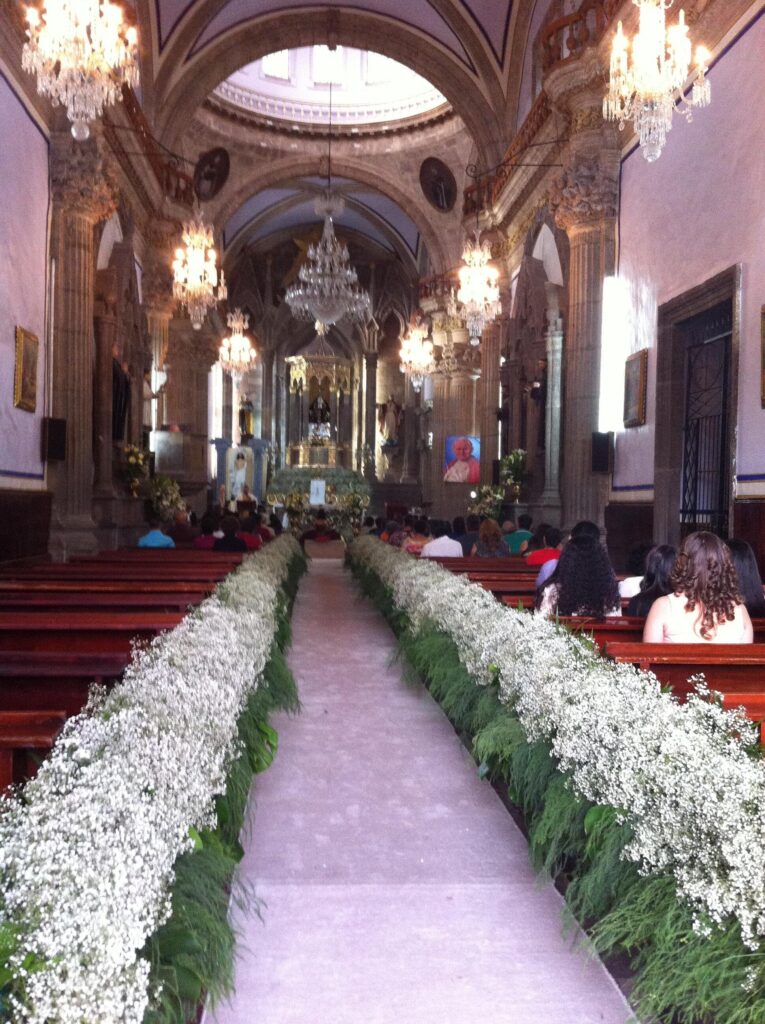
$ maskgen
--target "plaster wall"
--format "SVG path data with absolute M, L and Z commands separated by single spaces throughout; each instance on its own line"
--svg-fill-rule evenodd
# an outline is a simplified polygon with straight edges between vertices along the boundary
M 44 484 L 44 466 L 40 458 L 41 417 L 46 413 L 46 309 L 49 200 L 48 141 L 6 77 L 0 72 L 0 136 L 5 142 L 0 148 L 0 180 L 3 184 L 0 208 L 0 386 L 0 487 L 41 489 Z M 39 340 L 37 372 L 37 405 L 35 413 L 14 408 L 15 329 L 19 325 L 37 336 Z
M 656 408 L 656 347 L 658 306 L 738 263 L 742 269 L 740 352 L 737 421 L 738 494 L 765 492 L 765 416 L 760 397 L 760 312 L 765 299 L 765 251 L 761 242 L 765 225 L 765 165 L 762 158 L 762 141 L 765 137 L 765 72 L 761 61 L 765 46 L 765 16 L 758 16 L 720 58 L 711 70 L 712 105 L 696 114 L 691 125 L 677 116 L 666 147 L 658 162 L 649 165 L 636 149 L 622 162 L 619 276 L 625 279 L 630 295 L 628 350 L 649 349 L 647 420 L 645 426 L 618 433 L 613 488 L 624 497 L 650 497 L 653 478 Z

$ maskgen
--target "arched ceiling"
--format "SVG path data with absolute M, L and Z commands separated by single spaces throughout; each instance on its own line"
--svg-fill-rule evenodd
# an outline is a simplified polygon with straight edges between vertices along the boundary
M 465 124 L 486 164 L 501 159 L 515 115 L 529 21 L 534 4 L 525 0 L 338 0 L 201 0 L 135 0 L 143 35 L 144 95 L 165 144 L 176 147 L 195 112 L 219 84 L 250 63 L 277 50 L 323 43 L 379 52 L 415 70 L 443 94 Z
M 314 210 L 315 199 L 326 190 L 326 179 L 312 176 L 305 176 L 258 192 L 245 201 L 227 221 L 223 229 L 224 246 L 230 257 L 245 246 L 261 242 L 271 236 L 290 231 L 304 230 L 312 225 L 319 226 L 323 219 Z M 420 249 L 420 233 L 416 224 L 394 201 L 369 185 L 343 178 L 333 178 L 332 193 L 343 198 L 346 207 L 334 219 L 338 230 L 347 229 L 401 260 L 415 273 Z

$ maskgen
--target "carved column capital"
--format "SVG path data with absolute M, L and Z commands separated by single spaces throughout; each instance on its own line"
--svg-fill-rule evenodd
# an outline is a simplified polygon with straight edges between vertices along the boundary
M 179 229 L 176 223 L 165 220 L 157 220 L 149 224 L 144 232 L 146 247 L 143 270 L 142 285 L 144 306 L 159 314 L 172 314 L 177 306 L 173 296 L 173 283 L 172 264 L 174 248 L 179 238 Z
M 189 363 L 204 367 L 209 369 L 219 358 L 219 340 L 213 330 L 209 328 L 196 331 L 192 329 L 189 320 L 179 320 L 172 321 L 170 330 L 167 361 L 171 368 L 181 363 Z
M 52 137 L 51 154 L 51 188 L 54 203 L 66 212 L 75 212 L 85 217 L 94 224 L 106 219 L 116 210 L 118 190 L 117 167 L 97 134 L 83 143 L 76 142 L 69 132 L 55 132 Z
M 557 226 L 567 231 L 585 225 L 616 216 L 618 197 L 618 179 L 603 169 L 597 162 L 579 161 L 566 168 L 554 179 L 550 191 L 550 207 L 554 214 Z

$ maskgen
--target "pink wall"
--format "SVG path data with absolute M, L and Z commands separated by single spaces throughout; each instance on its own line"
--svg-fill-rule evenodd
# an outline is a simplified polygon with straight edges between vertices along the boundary
M 765 17 L 759 17 L 711 70 L 712 106 L 696 113 L 690 125 L 677 116 L 662 157 L 649 165 L 636 150 L 623 162 L 620 225 L 620 275 L 628 280 L 633 296 L 633 350 L 650 346 L 647 426 L 623 432 L 618 438 L 614 486 L 638 486 L 652 483 L 655 410 L 656 330 L 657 306 L 699 284 L 734 264 L 741 264 L 742 274 L 737 473 L 765 474 L 765 411 L 760 408 L 760 311 L 765 299 L 765 70 Z
M 44 411 L 46 293 L 49 186 L 47 141 L 4 77 L 0 74 L 0 136 L 4 140 L 0 150 L 0 291 L 0 486 L 33 485 L 42 486 L 44 467 L 40 459 L 40 421 Z M 13 408 L 13 389 L 15 353 L 15 328 L 18 324 L 40 338 L 37 380 L 37 411 L 33 413 Z

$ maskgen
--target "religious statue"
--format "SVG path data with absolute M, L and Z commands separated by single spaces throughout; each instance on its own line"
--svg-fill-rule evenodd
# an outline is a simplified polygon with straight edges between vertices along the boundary
M 126 362 L 120 362 L 113 354 L 112 365 L 112 440 L 116 442 L 124 441 L 127 418 L 130 402 L 131 380 Z
M 227 461 L 229 492 L 230 500 L 239 501 L 245 487 L 251 488 L 253 481 L 254 470 L 252 450 L 244 448 L 230 449 L 227 453 Z
M 330 409 L 328 404 L 324 399 L 320 393 L 311 404 L 309 408 L 309 422 L 313 423 L 326 424 L 330 423 Z
M 391 445 L 398 444 L 399 438 L 399 431 L 401 423 L 403 410 L 401 406 L 397 403 L 392 393 L 388 398 L 387 402 L 378 405 L 378 420 L 381 433 L 384 439 L 384 444 Z

